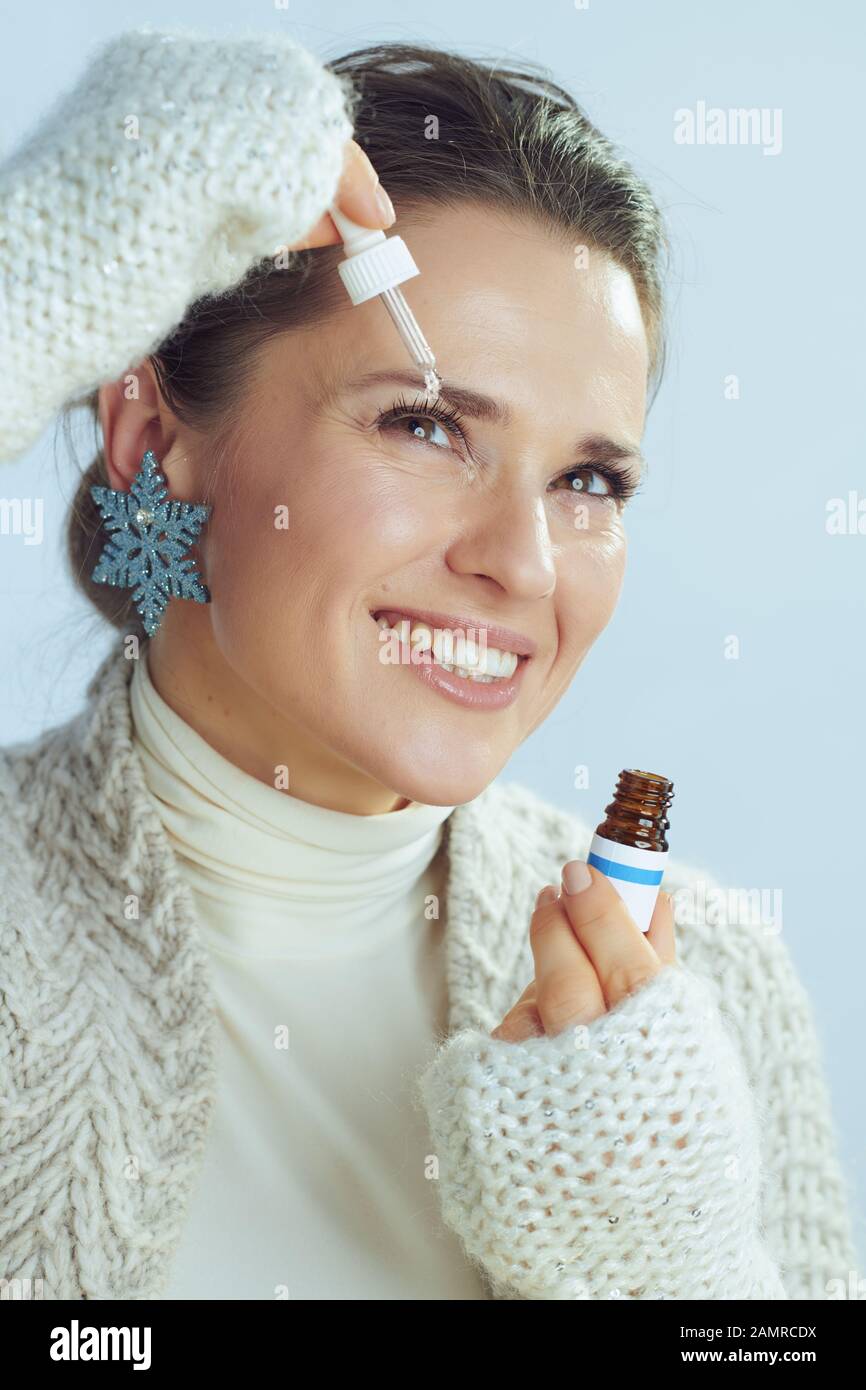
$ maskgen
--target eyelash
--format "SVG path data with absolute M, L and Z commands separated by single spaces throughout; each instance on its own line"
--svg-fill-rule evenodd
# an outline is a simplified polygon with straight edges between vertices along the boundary
M 463 424 L 463 418 L 458 410 L 438 398 L 432 399 L 418 395 L 410 404 L 402 395 L 390 409 L 381 413 L 374 422 L 377 428 L 385 429 L 406 419 L 415 416 L 421 419 L 434 419 L 449 432 L 456 435 L 464 446 L 468 448 L 468 440 Z M 621 507 L 640 490 L 641 485 L 629 470 L 606 464 L 586 464 L 567 470 L 556 479 L 567 478 L 573 474 L 594 473 L 604 477 L 610 486 L 609 496 Z M 584 493 L 577 489 L 571 489 L 572 496 L 600 496 L 596 493 Z

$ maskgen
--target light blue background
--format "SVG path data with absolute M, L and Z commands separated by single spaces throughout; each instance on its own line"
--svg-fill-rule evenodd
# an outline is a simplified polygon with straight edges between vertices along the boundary
M 666 213 L 675 244 L 669 373 L 648 425 L 649 483 L 629 509 L 631 548 L 627 582 L 617 613 L 564 700 L 504 773 L 596 823 L 622 766 L 648 767 L 675 779 L 671 854 L 707 866 L 724 884 L 783 891 L 784 935 L 816 1008 L 847 1175 L 859 1186 L 858 1242 L 863 1260 L 866 1187 L 862 1085 L 864 954 L 864 664 L 866 535 L 828 536 L 824 519 L 829 498 L 866 495 L 863 458 L 864 302 L 863 212 L 863 12 L 856 3 L 733 0 L 724 6 L 640 0 L 532 3 L 289 0 L 289 7 L 196 0 L 168 4 L 91 0 L 84 8 L 55 2 L 6 8 L 0 72 L 0 152 L 6 152 L 55 95 L 77 77 L 94 42 L 140 23 L 287 29 L 326 58 L 377 38 L 428 41 L 475 55 L 544 61 L 649 178 Z M 45 498 L 45 541 L 29 548 L 20 536 L 0 536 L 2 679 L 0 683 L 0 742 L 28 736 L 74 711 L 108 637 L 66 578 L 59 538 L 75 475 L 50 431 L 27 458 L 3 469 L 0 496 Z M 676 144 L 674 111 L 707 106 L 782 108 L 782 152 L 771 157 L 755 146 Z M 574 791 L 573 768 L 588 765 L 590 789 Z M 724 399 L 727 375 L 739 377 L 740 400 Z M 739 638 L 739 660 L 724 659 L 724 641 Z

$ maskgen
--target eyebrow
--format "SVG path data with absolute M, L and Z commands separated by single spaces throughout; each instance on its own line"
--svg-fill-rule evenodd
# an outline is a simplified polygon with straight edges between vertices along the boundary
M 512 414 L 507 404 L 489 395 L 443 381 L 438 394 L 440 398 L 469 417 L 505 426 L 512 422 Z M 592 463 L 599 463 L 631 460 L 637 463 L 642 471 L 647 467 L 647 460 L 640 449 L 626 441 L 618 440 L 599 432 L 584 435 L 575 445 L 576 452 Z M 399 385 L 415 389 L 423 394 L 429 394 L 421 375 L 410 371 L 380 370 L 370 372 L 342 384 L 342 391 L 355 392 L 379 385 Z

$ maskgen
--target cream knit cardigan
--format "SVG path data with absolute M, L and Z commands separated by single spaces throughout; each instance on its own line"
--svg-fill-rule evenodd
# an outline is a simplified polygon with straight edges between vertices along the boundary
M 446 821 L 447 891 L 444 920 L 450 1032 L 433 1046 L 415 1090 L 430 1127 L 430 1169 L 444 1217 L 488 1279 L 492 1296 L 510 1299 L 775 1299 L 844 1297 L 855 1262 L 848 1206 L 811 1008 L 782 941 L 748 925 L 710 926 L 700 912 L 678 916 L 678 962 L 589 1026 L 516 1044 L 488 1036 L 534 975 L 527 929 L 535 896 L 569 858 L 586 855 L 592 828 L 519 786 L 494 784 Z M 215 1103 L 215 1018 L 211 979 L 191 896 L 150 798 L 132 738 L 128 693 L 131 665 L 119 643 L 95 674 L 80 716 L 0 755 L 0 1278 L 41 1279 L 46 1299 L 161 1298 L 200 1167 Z M 124 35 L 91 70 L 76 99 L 0 172 L 0 199 L 7 207 L 0 252 L 13 329 L 0 368 L 14 395 L 4 397 L 0 453 L 19 453 L 65 397 L 123 372 L 164 336 L 193 292 L 250 253 L 303 234 L 334 193 L 346 125 L 332 78 L 285 39 L 206 40 L 174 35 Z M 147 140 L 133 174 L 120 160 L 115 121 L 137 111 Z M 282 179 L 266 162 L 249 177 L 237 168 L 251 142 L 270 138 L 278 121 Z M 671 861 L 664 880 L 668 892 L 718 888 L 706 872 Z M 164 172 L 168 148 L 177 166 L 187 156 L 213 163 L 215 184 Z
M 493 784 L 445 821 L 448 869 L 445 914 L 449 1033 L 418 1078 L 418 1102 L 426 1107 L 442 1214 L 489 1276 L 494 1296 L 527 1299 L 837 1297 L 855 1268 L 844 1188 L 810 1006 L 780 938 L 748 926 L 710 927 L 698 913 L 677 928 L 680 960 L 589 1027 L 515 1044 L 488 1036 L 534 975 L 527 930 L 535 894 L 571 857 L 587 854 L 591 828 L 516 784 Z M 0 755 L 0 1269 L 5 1278 L 42 1278 L 45 1298 L 158 1298 L 166 1285 L 215 1105 L 215 1017 L 207 956 L 196 925 L 193 899 L 150 798 L 132 736 L 127 687 L 132 668 L 120 644 L 94 675 L 85 712 L 65 726 Z M 668 891 L 716 885 L 704 872 L 671 862 L 664 879 Z

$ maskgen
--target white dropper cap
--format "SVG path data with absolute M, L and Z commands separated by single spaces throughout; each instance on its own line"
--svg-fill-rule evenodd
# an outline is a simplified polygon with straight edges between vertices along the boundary
M 334 204 L 328 210 L 343 241 L 346 257 L 337 268 L 353 304 L 357 305 L 398 285 L 420 273 L 408 248 L 399 235 L 386 236 L 383 231 L 366 227 L 351 220 Z

